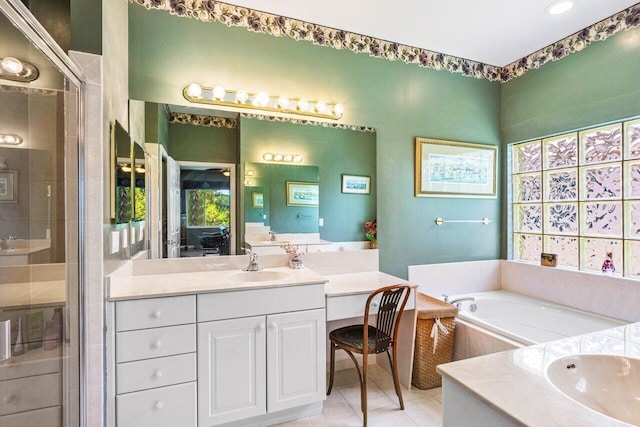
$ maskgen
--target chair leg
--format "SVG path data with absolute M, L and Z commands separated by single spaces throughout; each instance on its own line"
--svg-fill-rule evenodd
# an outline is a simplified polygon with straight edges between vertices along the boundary
M 399 382 L 399 377 L 397 363 L 395 363 L 397 360 L 397 349 L 394 344 L 393 349 L 393 361 L 391 360 L 391 356 L 387 348 L 386 352 L 388 356 L 394 382 L 395 390 L 397 395 L 399 399 L 400 409 L 404 411 L 404 406 L 402 394 L 401 389 Z
M 330 360 L 330 375 L 328 388 L 327 393 L 329 396 L 332 390 L 334 380 L 335 362 L 335 355 L 336 345 L 332 342 L 330 342 L 331 347 Z
M 368 364 L 367 355 L 363 353 L 363 370 L 361 392 L 361 409 L 363 413 L 363 427 L 367 427 L 367 378 Z

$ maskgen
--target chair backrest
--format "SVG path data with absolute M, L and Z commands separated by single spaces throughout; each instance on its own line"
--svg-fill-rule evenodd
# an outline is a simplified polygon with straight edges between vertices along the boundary
M 391 343 L 395 343 L 397 339 L 397 327 L 400 322 L 402 314 L 409 297 L 410 289 L 409 285 L 392 285 L 375 290 L 369 297 L 366 304 L 364 322 L 364 333 L 365 343 L 368 342 L 368 318 L 370 314 L 377 314 L 376 329 L 375 352 L 378 353 L 386 350 Z M 371 305 L 375 297 L 382 293 L 378 306 L 377 313 L 370 312 Z

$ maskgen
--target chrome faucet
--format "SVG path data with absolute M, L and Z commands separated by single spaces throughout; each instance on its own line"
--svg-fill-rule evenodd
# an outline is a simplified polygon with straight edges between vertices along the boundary
M 449 297 L 445 295 L 444 301 L 453 305 L 460 309 L 462 302 L 468 301 L 475 302 L 475 298 L 473 297 L 464 297 L 456 298 L 449 300 Z M 471 304 L 471 311 L 475 311 L 477 307 L 475 304 Z
M 274 231 L 269 231 L 269 241 L 276 241 L 276 232 Z
M 242 270 L 245 271 L 259 271 L 263 269 L 259 267 L 258 263 L 257 254 L 254 252 L 250 250 L 248 254 L 249 256 L 249 263 L 247 267 Z

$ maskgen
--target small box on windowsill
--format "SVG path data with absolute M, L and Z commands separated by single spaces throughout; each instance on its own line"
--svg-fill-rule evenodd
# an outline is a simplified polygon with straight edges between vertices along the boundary
M 557 255 L 555 254 L 545 253 L 541 253 L 541 266 L 552 267 L 556 267 L 557 263 Z

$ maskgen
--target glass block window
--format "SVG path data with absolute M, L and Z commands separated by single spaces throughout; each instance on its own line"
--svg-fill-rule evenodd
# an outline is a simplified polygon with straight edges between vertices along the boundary
M 541 252 L 557 254 L 558 266 L 589 271 L 600 271 L 608 253 L 611 253 L 616 275 L 640 279 L 640 118 L 624 122 L 512 145 L 511 187 L 513 259 L 539 264 Z

